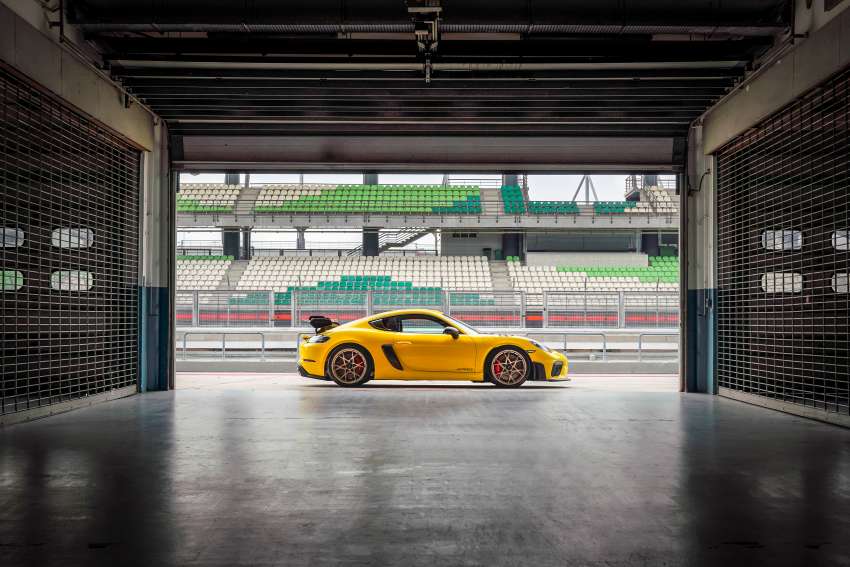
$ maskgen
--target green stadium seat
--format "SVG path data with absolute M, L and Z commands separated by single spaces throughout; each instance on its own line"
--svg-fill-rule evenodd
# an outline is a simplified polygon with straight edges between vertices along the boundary
M 481 214 L 480 188 L 473 186 L 461 188 L 438 185 L 329 185 L 318 187 L 293 185 L 289 186 L 271 186 L 262 190 L 254 210 L 258 213 L 290 212 L 295 213 L 329 212 L 342 213 L 360 213 L 364 212 L 383 213 L 466 214 Z

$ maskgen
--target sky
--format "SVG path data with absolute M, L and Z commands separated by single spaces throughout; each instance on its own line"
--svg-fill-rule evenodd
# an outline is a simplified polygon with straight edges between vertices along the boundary
M 581 175 L 540 174 L 528 176 L 529 195 L 532 200 L 571 200 L 581 179 Z M 345 248 L 361 241 L 360 232 L 308 232 L 305 237 L 307 248 Z M 606 201 L 624 200 L 626 175 L 592 175 L 592 180 L 599 200 Z M 295 248 L 295 233 L 253 231 L 252 238 L 255 247 L 270 247 Z M 379 184 L 442 184 L 443 174 L 379 174 Z M 304 173 L 304 183 L 362 183 L 362 175 L 358 173 Z M 250 184 L 289 183 L 300 183 L 299 173 L 277 174 L 267 174 L 251 173 Z M 187 244 L 191 242 L 220 242 L 220 233 L 216 231 L 179 231 L 177 237 L 178 243 Z M 198 174 L 180 173 L 180 183 L 224 183 L 224 174 Z M 469 174 L 450 174 L 451 179 L 478 179 L 499 182 L 501 175 Z M 414 243 L 413 247 L 434 248 L 434 236 L 427 236 Z M 584 191 L 575 200 L 584 200 Z M 240 181 L 244 184 L 244 175 L 240 175 Z

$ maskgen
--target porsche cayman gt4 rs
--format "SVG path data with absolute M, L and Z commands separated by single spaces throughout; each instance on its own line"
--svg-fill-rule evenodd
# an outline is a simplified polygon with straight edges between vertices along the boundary
M 309 318 L 317 333 L 300 341 L 298 356 L 299 373 L 304 376 L 332 380 L 341 386 L 359 386 L 371 380 L 461 380 L 492 383 L 501 387 L 518 387 L 527 380 L 554 381 L 568 380 L 568 360 L 563 354 L 551 350 L 537 342 L 523 337 L 484 334 L 438 311 L 422 309 L 406 309 L 377 314 L 340 325 L 321 315 Z

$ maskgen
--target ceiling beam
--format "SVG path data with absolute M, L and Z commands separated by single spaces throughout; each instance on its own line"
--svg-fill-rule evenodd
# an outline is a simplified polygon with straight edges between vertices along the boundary
M 216 2 L 212 4 L 207 0 L 186 0 L 167 2 L 152 2 L 148 0 L 65 0 L 70 22 L 80 25 L 90 24 L 104 27 L 125 25 L 154 30 L 173 25 L 202 29 L 221 25 L 248 26 L 259 25 L 283 27 L 290 29 L 406 29 L 412 27 L 405 3 L 397 0 L 360 0 L 356 2 Z M 724 26 L 737 25 L 751 27 L 784 25 L 791 19 L 789 2 L 782 0 L 736 0 L 732 2 L 673 2 L 661 0 L 619 0 L 615 2 L 589 2 L 585 0 L 451 0 L 442 11 L 443 27 L 473 26 L 490 29 L 525 29 L 531 26 L 622 26 L 626 23 L 636 26 Z
M 707 41 L 671 41 L 574 39 L 527 39 L 519 41 L 441 41 L 438 55 L 440 61 L 512 58 L 526 58 L 543 57 L 549 59 L 597 61 L 672 61 L 727 60 L 747 58 L 771 45 L 773 38 L 758 37 L 733 40 Z M 341 39 L 306 39 L 298 37 L 256 37 L 252 34 L 240 34 L 225 38 L 136 38 L 99 38 L 99 42 L 106 48 L 109 59 L 136 59 L 165 54 L 173 61 L 192 56 L 209 55 L 245 54 L 260 57 L 304 55 L 353 58 L 357 57 L 406 58 L 417 58 L 416 44 L 412 41 Z
M 564 81 L 622 81 L 626 80 L 685 81 L 709 81 L 743 77 L 744 66 L 695 66 L 687 68 L 658 67 L 654 68 L 613 68 L 599 69 L 589 68 L 564 71 L 533 71 L 515 72 L 516 80 L 534 81 L 538 85 L 543 86 L 550 82 L 557 83 Z M 209 79 L 224 79 L 263 82 L 281 82 L 299 80 L 328 81 L 352 81 L 351 73 L 330 70 L 322 72 L 292 69 L 285 72 L 269 73 L 268 69 L 258 69 L 227 67 L 151 67 L 135 66 L 126 68 L 113 64 L 112 73 L 144 79 L 189 78 L 200 80 Z M 431 84 L 459 82 L 470 83 L 490 80 L 494 84 L 504 84 L 505 72 L 469 70 L 460 76 L 456 73 L 435 72 Z M 364 81 L 422 82 L 421 69 L 408 72 L 401 71 L 368 73 L 360 72 L 357 77 L 358 84 Z

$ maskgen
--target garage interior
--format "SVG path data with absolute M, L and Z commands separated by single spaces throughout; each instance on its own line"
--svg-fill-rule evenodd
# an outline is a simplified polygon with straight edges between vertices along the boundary
M 0 5 L 0 310 L 0 564 L 11 565 L 587 564 L 628 565 L 743 563 L 781 565 L 849 564 L 850 358 L 848 99 L 850 2 L 763 0 L 716 2 L 381 0 L 297 3 L 104 0 L 1 0 Z M 447 170 L 503 173 L 603 172 L 676 174 L 680 189 L 681 391 L 645 382 L 625 389 L 577 379 L 567 387 L 538 384 L 512 392 L 470 385 L 375 384 L 350 391 L 282 375 L 240 388 L 175 388 L 175 236 L 178 175 L 195 172 L 299 171 L 422 172 Z

